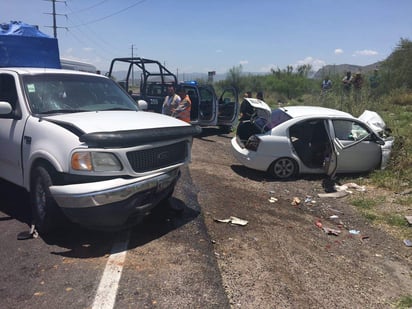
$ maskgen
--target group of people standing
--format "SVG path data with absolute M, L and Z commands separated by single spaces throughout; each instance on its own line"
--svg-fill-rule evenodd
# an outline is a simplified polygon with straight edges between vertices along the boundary
M 191 101 L 189 96 L 186 92 L 185 88 L 179 85 L 176 90 L 174 85 L 169 85 L 167 89 L 168 96 L 166 96 L 162 106 L 162 114 L 168 115 L 189 123 L 190 123 Z
M 364 84 L 364 79 L 361 72 L 358 71 L 354 74 L 350 73 L 352 72 L 348 70 L 342 80 L 342 85 L 343 89 L 346 94 L 350 92 L 353 88 L 356 91 L 360 91 Z M 378 88 L 380 81 L 378 73 L 378 69 L 374 69 L 373 74 L 369 78 L 370 89 Z M 332 82 L 327 75 L 323 80 L 321 85 L 322 93 L 329 91 L 332 87 Z

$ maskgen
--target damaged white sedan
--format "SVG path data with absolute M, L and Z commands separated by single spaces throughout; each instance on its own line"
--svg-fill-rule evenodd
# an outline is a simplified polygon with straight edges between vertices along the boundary
M 382 119 L 376 112 L 366 111 L 358 118 L 341 111 L 322 107 L 302 106 L 283 107 L 272 111 L 262 100 L 249 99 L 256 112 L 252 119 L 239 124 L 236 135 L 231 142 L 234 156 L 240 163 L 249 168 L 262 171 L 266 171 L 276 178 L 286 179 L 301 174 L 326 174 L 333 177 L 338 173 L 354 173 L 367 172 L 379 168 L 384 168 L 389 158 L 394 139 L 389 134 Z

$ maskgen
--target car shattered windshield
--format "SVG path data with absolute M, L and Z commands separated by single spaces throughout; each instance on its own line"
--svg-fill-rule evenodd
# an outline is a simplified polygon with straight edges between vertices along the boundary
M 26 76 L 23 79 L 24 87 L 27 95 L 30 107 L 33 113 L 38 114 L 72 113 L 90 111 L 121 110 L 138 110 L 134 100 L 121 89 L 116 83 L 109 79 L 97 76 L 90 76 L 70 74 L 42 74 Z

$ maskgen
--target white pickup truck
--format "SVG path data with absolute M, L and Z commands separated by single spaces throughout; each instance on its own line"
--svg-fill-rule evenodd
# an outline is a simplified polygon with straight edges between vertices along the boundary
M 35 68 L 0 68 L 0 177 L 29 191 L 34 225 L 40 233 L 47 233 L 59 226 L 59 218 L 65 216 L 73 222 L 90 228 L 107 229 L 122 227 L 134 224 L 162 201 L 171 196 L 180 174 L 179 168 L 190 161 L 192 137 L 200 132 L 200 128 L 168 116 L 140 111 L 134 100 L 115 82 L 105 76 L 67 70 Z

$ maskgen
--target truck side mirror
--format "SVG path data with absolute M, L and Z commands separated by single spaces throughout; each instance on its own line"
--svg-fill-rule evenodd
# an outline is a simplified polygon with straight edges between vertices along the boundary
M 143 111 L 147 111 L 148 109 L 148 103 L 144 100 L 138 100 L 137 102 L 139 109 Z
M 4 101 L 0 101 L 0 115 L 7 115 L 11 113 L 12 111 L 12 107 L 10 103 Z

